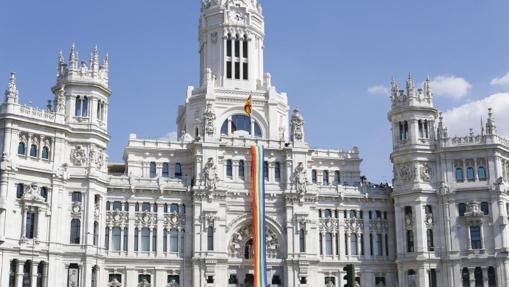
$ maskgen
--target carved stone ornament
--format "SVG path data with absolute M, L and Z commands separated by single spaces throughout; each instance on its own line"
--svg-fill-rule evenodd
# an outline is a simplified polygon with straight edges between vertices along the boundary
M 121 283 L 115 278 L 107 284 L 109 285 L 107 286 L 112 287 L 122 287 L 122 283 Z
M 337 219 L 331 218 L 327 218 L 323 219 L 322 217 L 319 222 L 319 231 L 322 232 L 327 232 L 336 233 L 339 228 L 339 224 Z
M 215 126 L 216 116 L 214 112 L 212 104 L 208 103 L 204 112 L 203 119 L 204 117 L 205 130 L 206 134 L 210 135 L 214 135 L 215 131 Z
M 82 214 L 82 207 L 80 202 L 74 202 L 72 203 L 71 212 L 71 217 L 76 218 L 80 218 Z
M 399 166 L 398 171 L 398 177 L 401 183 L 402 182 L 408 182 L 412 181 L 415 177 L 415 168 L 412 163 L 407 163 Z
M 305 170 L 302 162 L 300 162 L 295 169 L 291 179 L 292 182 L 296 192 L 301 195 L 306 193 L 307 191 L 307 179 L 306 170 Z
M 484 212 L 482 211 L 480 207 L 480 203 L 476 201 L 472 201 L 467 204 L 467 208 L 465 213 L 465 217 L 482 217 L 484 216 Z
M 378 233 L 384 233 L 388 232 L 388 224 L 387 220 L 379 219 L 371 219 L 373 220 L 369 220 L 369 229 L 371 232 Z
M 152 214 L 148 212 L 141 212 L 137 214 L 136 215 L 136 225 L 139 226 L 146 227 L 150 227 L 154 226 L 157 222 L 157 217 Z
M 425 182 L 429 182 L 431 181 L 432 171 L 429 163 L 422 163 L 420 167 L 420 174 L 421 180 Z
M 115 211 L 109 212 L 107 213 L 106 220 L 106 224 L 111 227 L 115 226 L 120 227 L 124 226 L 128 224 L 128 212 L 117 210 L 113 210 Z
M 217 169 L 212 158 L 209 158 L 202 171 L 201 177 L 206 190 L 211 191 L 215 191 L 217 187 L 217 183 L 219 179 L 218 175 L 217 174 Z
M 103 150 L 101 149 L 94 148 L 90 150 L 89 154 L 89 158 L 92 164 L 93 164 L 99 169 L 103 167 L 105 163 L 105 154 Z
M 407 214 L 406 216 L 405 214 L 405 228 L 408 230 L 412 230 L 413 228 L 413 219 L 411 214 Z
M 143 279 L 142 282 L 141 282 L 136 286 L 141 287 L 151 287 L 151 284 L 145 279 Z
M 229 246 L 229 253 L 231 257 L 243 257 L 246 245 L 253 237 L 251 224 L 246 224 L 233 234 Z M 270 258 L 279 258 L 279 253 L 280 245 L 277 234 L 267 227 L 266 232 L 266 242 L 267 256 Z
M 218 4 L 218 0 L 202 0 L 202 11 Z
M 293 112 L 291 121 L 292 125 L 292 136 L 294 140 L 300 142 L 304 140 L 304 120 L 301 114 L 299 109 L 295 109 Z
M 169 214 L 165 214 L 164 219 L 164 227 L 168 229 L 175 229 L 180 230 L 184 228 L 185 224 L 185 217 L 179 214 L 173 213 Z
M 167 284 L 166 287 L 178 287 L 180 286 L 173 278 L 172 281 Z
M 427 213 L 425 216 L 424 223 L 425 224 L 427 229 L 432 229 L 433 227 L 433 215 L 431 213 Z
M 80 145 L 76 146 L 71 152 L 71 159 L 74 164 L 78 166 L 82 166 L 86 164 L 87 160 L 87 154 L 85 148 Z
M 25 185 L 23 195 L 21 199 L 24 202 L 31 202 L 44 203 L 45 201 L 44 197 L 42 197 L 39 191 L 38 185 L 34 183 L 33 183 L 29 185 Z
M 353 218 L 355 219 L 345 219 L 345 229 L 350 231 L 352 233 L 361 233 L 364 227 L 364 221 L 361 219 L 357 219 Z
M 59 90 L 58 90 L 55 104 L 57 113 L 65 113 L 65 85 L 62 85 Z

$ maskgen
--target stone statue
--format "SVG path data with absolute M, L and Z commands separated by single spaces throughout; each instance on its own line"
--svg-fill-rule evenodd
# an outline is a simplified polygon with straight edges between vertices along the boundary
M 208 103 L 204 112 L 203 119 L 204 117 L 204 127 L 206 134 L 210 135 L 214 135 L 215 129 L 215 124 L 216 116 L 215 114 L 211 103 Z
M 204 183 L 205 188 L 209 191 L 213 191 L 216 190 L 217 186 L 217 182 L 219 178 L 217 174 L 217 169 L 215 164 L 214 163 L 213 158 L 209 158 L 202 172 L 202 179 Z
M 299 109 L 294 109 L 291 121 L 292 125 L 292 137 L 294 141 L 300 142 L 304 141 L 304 120 L 301 114 Z
M 295 169 L 295 170 L 292 176 L 292 182 L 294 186 L 296 192 L 300 194 L 305 194 L 307 191 L 307 176 L 302 162 L 300 162 Z

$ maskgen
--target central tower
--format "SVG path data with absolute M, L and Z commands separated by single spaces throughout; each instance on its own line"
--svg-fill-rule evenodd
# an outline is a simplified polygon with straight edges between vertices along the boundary
M 200 51 L 200 80 L 201 84 L 207 78 L 208 68 L 220 87 L 247 90 L 256 90 L 262 82 L 263 76 L 264 22 L 261 5 L 255 0 L 203 0 L 200 21 L 199 37 Z

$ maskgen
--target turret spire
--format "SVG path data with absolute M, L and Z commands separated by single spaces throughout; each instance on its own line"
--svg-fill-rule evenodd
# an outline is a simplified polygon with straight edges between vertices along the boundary
M 19 91 L 17 88 L 16 81 L 16 76 L 14 72 L 13 71 L 10 75 L 8 86 L 5 92 L 5 101 L 9 103 L 18 103 Z
M 71 49 L 69 57 L 69 69 L 72 70 L 77 70 L 78 68 L 78 54 L 76 51 L 75 47 L 75 43 L 73 43 L 71 47 Z
M 486 125 L 486 134 L 489 135 L 495 135 L 496 133 L 496 129 L 495 120 L 493 116 L 492 108 L 489 108 L 488 111 L 488 119 Z
M 406 85 L 407 89 L 407 94 L 410 98 L 411 97 L 415 96 L 415 84 L 411 73 L 409 73 Z

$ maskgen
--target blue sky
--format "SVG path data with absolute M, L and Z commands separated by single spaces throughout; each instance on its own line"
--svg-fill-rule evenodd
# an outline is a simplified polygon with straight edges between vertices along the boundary
M 394 0 L 390 1 L 353 1 L 319 0 L 312 1 L 264 0 L 263 4 L 266 23 L 265 66 L 278 90 L 287 92 L 292 107 L 300 107 L 305 118 L 307 139 L 312 146 L 338 148 L 359 147 L 363 158 L 362 172 L 375 182 L 390 180 L 392 172 L 389 156 L 391 146 L 389 126 L 386 115 L 390 105 L 385 90 L 393 75 L 403 86 L 408 72 L 412 72 L 417 82 L 421 82 L 429 73 L 436 85 L 435 104 L 451 118 L 448 122 L 453 133 L 466 134 L 470 126 L 478 128 L 479 118 L 487 106 L 494 105 L 500 131 L 509 135 L 509 117 L 502 114 L 509 109 L 509 16 L 509 0 L 477 1 L 473 0 L 427 1 Z M 57 52 L 62 49 L 67 56 L 71 43 L 75 42 L 82 58 L 87 57 L 96 43 L 103 52 L 110 52 L 110 85 L 113 91 L 110 103 L 110 161 L 120 161 L 130 132 L 136 132 L 140 137 L 159 138 L 174 130 L 177 107 L 185 98 L 186 87 L 198 83 L 198 65 L 197 30 L 200 0 L 104 1 L 94 0 L 82 1 L 4 1 L 0 6 L 0 88 L 6 87 L 9 72 L 16 71 L 22 101 L 43 107 L 51 96 L 50 88 L 55 82 Z

